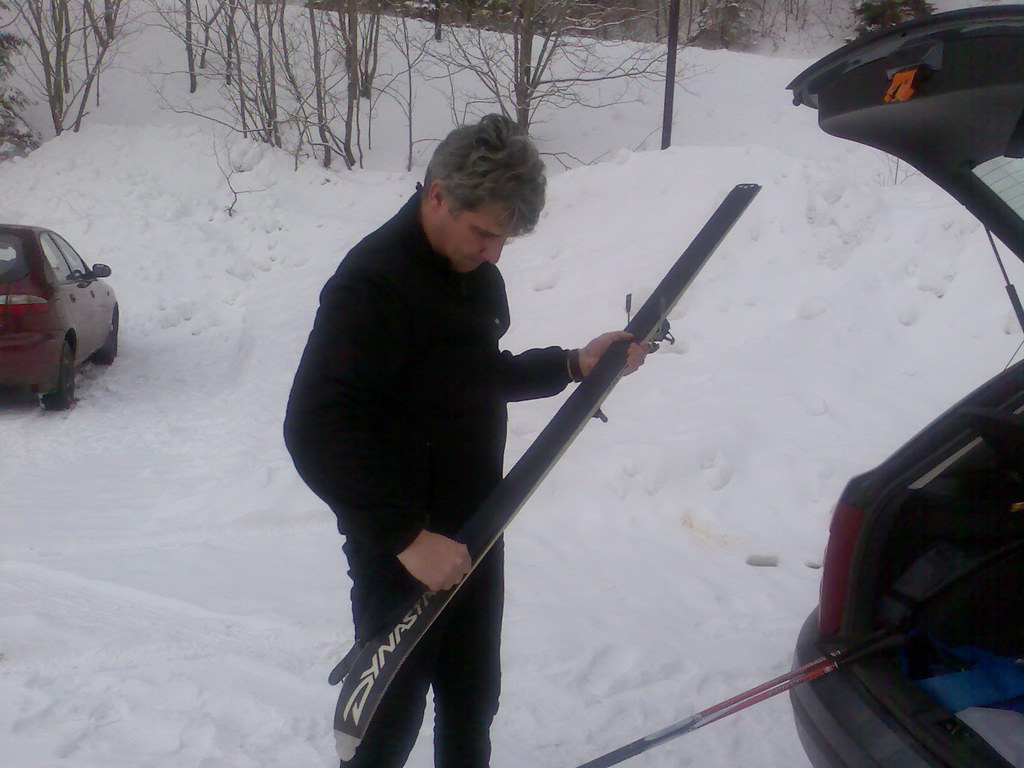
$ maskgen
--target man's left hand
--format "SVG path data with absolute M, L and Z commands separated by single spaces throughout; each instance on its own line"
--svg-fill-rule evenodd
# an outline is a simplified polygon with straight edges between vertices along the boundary
M 624 331 L 614 331 L 600 335 L 579 350 L 579 357 L 580 371 L 584 377 L 587 376 L 610 345 L 619 341 L 631 340 L 633 335 Z M 631 343 L 628 349 L 626 363 L 624 367 L 624 375 L 628 375 L 634 372 L 643 364 L 649 349 L 636 343 Z

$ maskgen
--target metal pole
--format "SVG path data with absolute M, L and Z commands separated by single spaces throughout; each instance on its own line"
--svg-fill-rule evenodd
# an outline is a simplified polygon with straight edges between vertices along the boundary
M 674 95 L 679 28 L 680 8 L 680 0 L 670 0 L 667 61 L 665 92 L 661 149 L 666 149 L 671 145 L 671 141 L 674 101 Z

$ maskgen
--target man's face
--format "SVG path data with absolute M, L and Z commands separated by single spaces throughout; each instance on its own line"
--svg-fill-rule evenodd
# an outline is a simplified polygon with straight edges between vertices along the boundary
M 427 201 L 434 211 L 432 232 L 428 233 L 433 248 L 449 260 L 454 271 L 467 274 L 486 262 L 497 264 L 504 246 L 509 239 L 500 211 L 487 207 L 474 210 L 453 211 L 450 202 L 433 184 Z

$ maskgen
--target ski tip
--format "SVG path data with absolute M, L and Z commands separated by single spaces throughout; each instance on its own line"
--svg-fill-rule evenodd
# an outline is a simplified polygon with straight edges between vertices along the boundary
M 359 652 L 363 646 L 357 643 L 332 670 L 327 678 L 330 685 L 337 685 L 343 681 L 354 662 Z
M 336 742 L 336 751 L 341 762 L 346 762 L 352 760 L 361 741 L 361 739 L 339 731 L 335 729 L 334 733 Z
M 343 668 L 343 664 L 341 662 L 333 668 L 328 677 L 328 681 L 331 686 L 335 686 L 342 682 L 344 679 L 346 672 Z

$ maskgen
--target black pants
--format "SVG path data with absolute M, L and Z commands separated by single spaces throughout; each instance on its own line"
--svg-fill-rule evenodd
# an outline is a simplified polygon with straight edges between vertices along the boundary
M 500 688 L 500 639 L 503 605 L 503 553 L 500 541 L 476 568 L 407 659 L 389 687 L 352 761 L 341 762 L 342 768 L 401 768 L 406 763 L 422 724 L 428 688 L 433 688 L 435 713 L 434 746 L 435 768 L 488 768 L 491 751 L 489 729 L 497 711 Z M 371 637 L 414 593 L 415 583 L 404 570 L 383 572 L 378 568 L 358 568 L 358 557 L 349 552 L 354 587 L 352 593 L 357 638 Z

